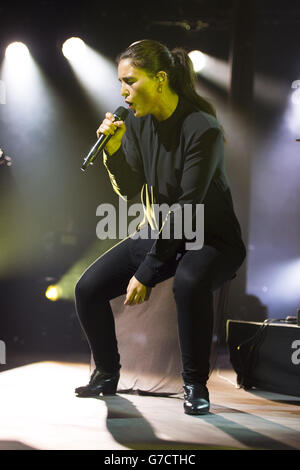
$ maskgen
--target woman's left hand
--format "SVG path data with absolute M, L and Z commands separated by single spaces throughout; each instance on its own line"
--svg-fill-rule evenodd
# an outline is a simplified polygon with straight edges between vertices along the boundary
M 146 286 L 141 283 L 133 276 L 130 280 L 127 289 L 127 293 L 124 305 L 134 305 L 139 304 L 149 299 L 149 298 L 152 288 Z

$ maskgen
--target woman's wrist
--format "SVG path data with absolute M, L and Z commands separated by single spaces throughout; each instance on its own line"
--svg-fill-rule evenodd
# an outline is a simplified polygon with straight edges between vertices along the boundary
M 110 156 L 117 152 L 120 148 L 121 146 L 121 142 L 116 145 L 114 142 L 111 146 L 109 141 L 105 147 L 105 152 L 106 152 L 108 156 Z

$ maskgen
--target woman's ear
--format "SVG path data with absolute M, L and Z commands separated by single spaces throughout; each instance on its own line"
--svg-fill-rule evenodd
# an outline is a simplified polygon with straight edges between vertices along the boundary
M 166 80 L 167 76 L 166 72 L 162 71 L 161 71 L 157 73 L 157 77 L 160 83 L 164 82 Z

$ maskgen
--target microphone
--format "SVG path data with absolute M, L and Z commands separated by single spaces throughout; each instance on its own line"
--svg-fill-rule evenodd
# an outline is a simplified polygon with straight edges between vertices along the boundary
M 101 134 L 99 138 L 88 154 L 85 158 L 82 166 L 81 167 L 81 171 L 85 171 L 88 166 L 93 164 L 96 159 L 103 150 L 107 143 L 110 139 L 112 136 L 111 134 L 107 135 L 103 134 Z M 113 114 L 116 121 L 124 121 L 126 118 L 129 112 L 129 110 L 123 107 L 118 107 Z M 116 131 L 117 132 L 118 128 Z

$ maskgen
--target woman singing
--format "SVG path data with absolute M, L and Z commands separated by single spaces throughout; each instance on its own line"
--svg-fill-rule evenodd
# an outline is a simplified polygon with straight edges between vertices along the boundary
M 142 40 L 132 44 L 119 56 L 118 71 L 122 95 L 131 111 L 125 121 L 115 121 L 112 113 L 107 113 L 97 132 L 112 136 L 106 145 L 104 159 L 114 189 L 117 193 L 130 199 L 141 191 L 145 202 L 147 221 L 138 230 L 148 236 L 128 237 L 103 255 L 88 268 L 76 285 L 76 306 L 81 325 L 88 339 L 96 366 L 88 385 L 75 389 L 79 397 L 115 394 L 119 378 L 120 363 L 113 315 L 110 305 L 110 299 L 126 294 L 125 305 L 134 305 L 148 300 L 151 290 L 156 284 L 174 276 L 173 291 L 177 309 L 178 327 L 183 368 L 184 410 L 186 414 L 203 414 L 209 411 L 209 394 L 206 385 L 209 375 L 209 362 L 213 324 L 213 291 L 233 277 L 245 258 L 245 249 L 241 236 L 240 226 L 235 214 L 225 171 L 223 150 L 224 136 L 212 106 L 195 92 L 193 66 L 187 53 L 182 49 L 169 50 L 165 45 L 153 40 Z M 182 211 L 185 205 L 192 207 L 192 220 L 195 225 L 197 206 L 204 203 L 204 243 L 199 247 L 188 249 L 184 235 L 179 239 L 170 231 L 170 238 L 161 237 L 161 228 L 167 223 L 174 228 L 175 212 L 170 210 L 164 222 L 153 220 L 153 204 L 176 204 Z

